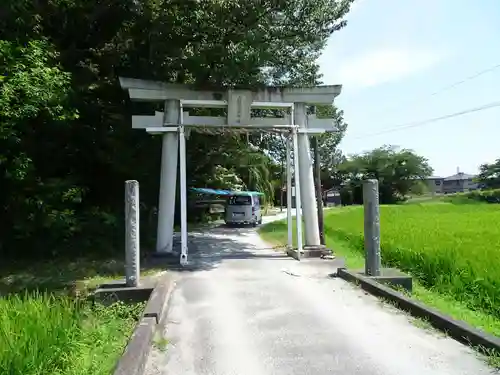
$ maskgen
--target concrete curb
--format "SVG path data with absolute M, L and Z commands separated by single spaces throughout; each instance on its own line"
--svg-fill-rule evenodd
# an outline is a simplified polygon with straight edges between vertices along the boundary
M 113 374 L 116 375 L 142 375 L 145 369 L 156 327 L 156 318 L 144 317 L 138 323 L 127 345 L 123 354 L 119 360 Z
M 487 333 L 473 327 L 461 321 L 456 320 L 437 311 L 419 302 L 415 301 L 392 289 L 357 273 L 349 271 L 344 268 L 339 268 L 337 272 L 337 276 L 349 282 L 358 284 L 363 289 L 375 296 L 384 298 L 395 304 L 398 308 L 407 312 L 412 316 L 428 320 L 433 327 L 442 331 L 459 342 L 476 347 L 481 350 L 490 349 L 500 352 L 500 338 Z
M 146 318 L 154 318 L 156 323 L 159 324 L 167 307 L 168 299 L 171 293 L 173 286 L 172 278 L 166 273 L 159 281 L 155 288 L 152 291 L 144 310 L 143 317 Z
M 122 355 L 118 361 L 112 375 L 143 375 L 156 331 L 166 312 L 170 296 L 174 286 L 173 277 L 167 273 L 160 277 L 155 287 L 151 292 L 142 317 L 137 324 L 133 332 Z

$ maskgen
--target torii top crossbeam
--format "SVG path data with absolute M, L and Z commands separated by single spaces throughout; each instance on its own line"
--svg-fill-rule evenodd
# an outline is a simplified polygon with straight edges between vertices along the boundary
M 163 102 L 176 101 L 183 108 L 195 107 L 228 108 L 227 117 L 224 119 L 220 117 L 205 117 L 191 116 L 186 111 L 183 124 L 190 126 L 211 126 L 222 127 L 226 126 L 235 127 L 244 127 L 247 131 L 253 128 L 269 128 L 290 127 L 282 122 L 293 124 L 293 110 L 296 105 L 302 106 L 303 116 L 308 117 L 309 130 L 303 129 L 299 132 L 315 132 L 314 128 L 321 132 L 326 131 L 336 131 L 331 119 L 318 119 L 313 115 L 306 115 L 303 106 L 307 105 L 331 105 L 341 91 L 342 85 L 306 87 L 275 87 L 271 86 L 261 87 L 253 90 L 237 88 L 217 89 L 209 91 L 192 86 L 120 77 L 120 83 L 123 89 L 128 91 L 132 101 Z M 258 108 L 279 108 L 292 110 L 291 119 L 271 118 L 253 118 L 250 110 Z M 160 121 L 164 113 L 158 113 L 154 116 L 133 116 L 133 128 L 146 128 L 143 124 Z M 176 124 L 167 122 L 156 125 L 157 131 L 162 125 L 167 126 Z M 167 131 L 174 130 L 165 128 L 161 131 Z M 152 129 L 145 129 L 149 132 Z
M 167 83 L 161 82 L 121 77 L 119 78 L 121 87 L 129 91 L 130 98 L 135 101 L 163 101 L 171 99 L 176 100 L 229 100 L 230 93 L 233 91 L 243 91 L 252 92 L 252 102 L 283 103 L 303 103 L 311 105 L 319 105 L 332 104 L 334 100 L 341 92 L 342 85 L 328 85 L 309 87 L 282 87 L 268 86 L 254 90 L 230 89 L 203 90 L 192 86 Z

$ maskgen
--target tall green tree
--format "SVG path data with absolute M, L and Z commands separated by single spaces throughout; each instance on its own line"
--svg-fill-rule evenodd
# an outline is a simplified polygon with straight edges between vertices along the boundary
M 0 253 L 14 253 L 24 246 L 26 238 L 40 237 L 40 243 L 48 243 L 44 240 L 64 240 L 66 236 L 77 230 L 75 206 L 81 201 L 84 191 L 78 184 L 77 177 L 73 174 L 69 165 L 61 164 L 61 160 L 71 151 L 61 147 L 57 140 L 67 138 L 68 134 L 67 122 L 77 117 L 76 110 L 69 108 L 70 76 L 62 70 L 56 60 L 57 54 L 49 43 L 43 40 L 34 40 L 22 45 L 15 42 L 0 40 L 0 80 L 0 184 L 1 188 L 0 201 L 2 224 L 0 228 Z M 56 229 L 61 236 L 51 236 L 46 229 Z
M 491 189 L 496 189 L 500 188 L 500 158 L 491 163 L 486 163 L 481 165 L 479 169 L 480 172 L 476 179 L 478 183 L 486 188 Z
M 131 103 L 118 84 L 119 76 L 192 84 L 207 88 L 218 85 L 255 87 L 265 84 L 312 85 L 320 80 L 316 60 L 330 35 L 345 25 L 344 19 L 352 0 L 245 0 L 239 1 L 217 0 L 106 0 L 95 2 L 84 0 L 4 0 L 0 8 L 0 38 L 3 44 L 1 65 L 4 76 L 0 85 L 2 100 L 0 123 L 2 142 L 6 142 L 6 135 L 21 139 L 0 148 L 1 166 L 11 174 L 21 172 L 13 189 L 13 175 L 0 175 L 0 186 L 10 190 L 3 198 L 0 222 L 7 223 L 0 237 L 2 253 L 15 250 L 22 240 L 26 255 L 51 256 L 56 253 L 72 254 L 119 249 L 122 238 L 123 202 L 123 180 L 136 179 L 141 183 L 143 237 L 146 241 L 154 231 L 159 176 L 160 140 L 130 127 L 132 113 L 149 113 L 162 107 Z M 210 183 L 216 165 L 237 173 L 245 185 L 265 188 L 274 167 L 273 161 L 264 151 L 256 151 L 238 136 L 215 136 L 194 133 L 188 143 L 188 177 L 191 184 Z M 35 69 L 38 63 L 47 68 L 41 77 Z M 30 115 L 17 120 L 18 107 Z M 252 173 L 240 165 L 248 164 L 250 154 Z M 16 214 L 14 207 L 26 208 Z
M 327 189 L 334 187 L 338 187 L 341 181 L 338 172 L 338 166 L 345 161 L 345 157 L 339 146 L 346 132 L 348 125 L 344 119 L 344 115 L 343 111 L 338 109 L 335 105 L 330 106 L 321 106 L 316 108 L 316 114 L 318 118 L 331 118 L 336 130 L 335 132 L 325 133 L 318 136 L 318 145 L 319 151 L 322 183 L 324 188 Z
M 431 175 L 432 171 L 427 159 L 408 149 L 400 149 L 395 146 L 384 146 L 365 153 L 351 156 L 343 163 L 339 167 L 339 173 L 343 176 L 345 187 L 351 196 L 352 203 L 362 203 L 362 181 L 365 179 L 377 179 L 379 182 L 379 198 L 381 203 L 395 203 L 405 199 L 405 197 L 411 190 L 420 181 Z

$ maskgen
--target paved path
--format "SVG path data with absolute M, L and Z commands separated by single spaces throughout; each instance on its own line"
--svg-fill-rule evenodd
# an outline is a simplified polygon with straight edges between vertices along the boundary
M 436 333 L 419 328 L 410 322 L 410 318 L 342 280 L 326 277 L 332 271 L 320 261 L 299 263 L 277 253 L 262 241 L 253 229 L 235 229 L 217 228 L 206 234 L 192 234 L 190 250 L 197 269 L 178 273 L 177 285 L 173 293 L 164 336 L 170 342 L 165 352 L 154 348 L 150 356 L 147 371 L 147 375 L 316 375 L 331 374 L 354 375 L 480 375 L 493 373 L 477 355 L 466 347 Z

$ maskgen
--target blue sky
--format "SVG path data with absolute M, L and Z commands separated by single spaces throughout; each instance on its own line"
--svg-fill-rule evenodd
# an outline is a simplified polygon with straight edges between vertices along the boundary
M 500 0 L 355 0 L 346 27 L 332 36 L 319 62 L 325 84 L 343 84 L 343 90 L 335 104 L 345 112 L 345 118 L 349 125 L 348 131 L 340 146 L 346 154 L 359 153 L 387 143 L 414 150 L 428 159 L 436 175 L 448 176 L 456 173 L 457 167 L 465 173 L 476 173 L 479 165 L 500 158 L 500 107 L 493 108 L 416 127 L 377 135 L 372 134 L 413 122 L 433 118 L 500 101 L 500 68 L 448 90 L 432 95 L 447 86 L 484 70 L 500 64 Z

